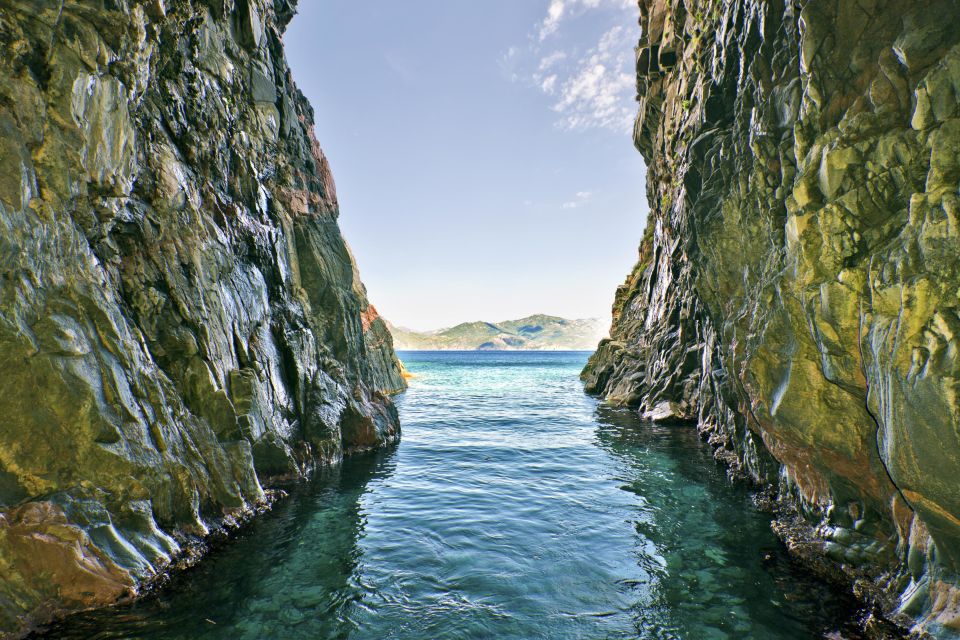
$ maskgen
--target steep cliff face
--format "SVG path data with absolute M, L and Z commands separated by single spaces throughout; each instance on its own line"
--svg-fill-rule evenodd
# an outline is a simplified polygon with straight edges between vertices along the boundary
M 179 552 L 184 535 L 199 535 L 262 502 L 270 478 L 296 476 L 348 453 L 394 440 L 400 431 L 388 393 L 404 386 L 388 330 L 368 302 L 353 259 L 337 227 L 338 206 L 330 169 L 312 133 L 312 110 L 293 84 L 279 38 L 295 7 L 292 0 L 5 0 L 0 7 L 0 412 L 0 636 L 60 609 L 102 604 L 131 593 Z
M 648 165 L 649 224 L 636 269 L 617 293 L 612 332 L 583 372 L 588 389 L 637 408 L 652 419 L 696 420 L 723 459 L 760 481 L 780 484 L 815 530 L 805 546 L 833 558 L 891 613 L 943 638 L 960 632 L 960 404 L 960 116 L 960 3 L 949 0 L 668 1 L 640 0 L 642 39 L 636 53 L 640 107 L 634 138 Z

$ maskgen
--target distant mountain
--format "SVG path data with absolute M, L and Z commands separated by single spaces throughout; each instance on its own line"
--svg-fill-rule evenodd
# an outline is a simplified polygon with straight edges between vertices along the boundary
M 388 324 L 394 340 L 395 349 L 403 350 L 594 350 L 600 339 L 607 336 L 608 322 L 597 318 L 585 319 L 566 319 L 549 315 L 537 314 L 522 319 L 495 323 L 478 321 L 459 324 L 453 327 L 426 332 L 418 332 Z

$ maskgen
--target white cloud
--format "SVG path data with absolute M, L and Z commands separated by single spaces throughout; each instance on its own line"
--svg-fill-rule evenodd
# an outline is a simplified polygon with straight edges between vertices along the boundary
M 539 34 L 539 39 L 541 42 L 549 36 L 557 31 L 566 10 L 566 0 L 551 0 L 547 13 L 540 27 Z
M 541 43 L 550 36 L 556 33 L 559 29 L 561 22 L 568 18 L 579 14 L 587 10 L 607 7 L 612 8 L 631 9 L 636 12 L 637 6 L 636 0 L 551 0 L 547 10 L 547 14 L 539 26 L 538 38 Z
M 510 46 L 507 50 L 501 57 L 500 62 L 500 67 L 505 76 L 509 78 L 511 82 L 516 82 L 522 79 L 518 72 L 518 68 L 522 61 L 521 50 L 515 46 Z
M 567 58 L 567 53 L 560 51 L 556 51 L 540 59 L 539 71 L 545 71 L 561 62 Z M 509 51 L 515 51 L 515 47 L 511 47 Z
M 630 41 L 623 26 L 616 26 L 605 33 L 598 44 L 577 62 L 576 68 L 560 85 L 559 98 L 551 108 L 561 115 L 560 126 L 570 129 L 580 129 L 594 126 L 629 131 L 635 107 L 632 100 L 635 80 L 632 73 L 628 72 L 632 59 L 629 48 L 624 44 Z M 554 91 L 544 91 L 550 94 Z
M 557 126 L 569 130 L 605 128 L 622 132 L 630 130 L 635 112 L 634 46 L 640 30 L 627 27 L 636 21 L 637 13 L 636 0 L 550 0 L 545 17 L 538 23 L 526 49 L 511 47 L 507 53 L 512 80 L 527 82 L 552 99 L 551 109 L 558 115 Z M 548 37 L 550 41 L 550 54 L 543 51 Z M 587 12 L 593 12 L 592 17 L 586 19 Z
M 576 193 L 575 198 L 562 204 L 562 208 L 567 209 L 572 209 L 577 208 L 587 203 L 592 196 L 592 192 L 588 191 L 581 191 Z

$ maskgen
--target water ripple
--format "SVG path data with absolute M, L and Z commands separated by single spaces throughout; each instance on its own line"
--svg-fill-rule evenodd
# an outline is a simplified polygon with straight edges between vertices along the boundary
M 182 577 L 162 595 L 123 609 L 77 616 L 51 631 L 51 637 L 238 640 L 350 638 L 365 639 L 517 638 L 772 639 L 815 638 L 846 623 L 851 605 L 789 565 L 763 516 L 755 512 L 745 491 L 730 486 L 692 430 L 640 424 L 632 413 L 601 406 L 582 393 L 577 378 L 585 353 L 407 353 L 403 358 L 416 377 L 398 402 L 405 434 L 397 449 L 351 460 L 303 487 L 240 538 Z

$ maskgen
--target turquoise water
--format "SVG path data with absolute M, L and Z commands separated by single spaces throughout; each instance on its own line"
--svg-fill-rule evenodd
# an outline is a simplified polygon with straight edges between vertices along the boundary
M 747 491 L 730 485 L 692 428 L 642 425 L 631 412 L 606 407 L 583 394 L 577 377 L 587 353 L 406 352 L 400 355 L 416 378 L 398 402 L 404 431 L 402 442 L 393 449 L 348 460 L 344 465 L 294 489 L 286 500 L 160 594 L 129 607 L 74 617 L 50 632 L 50 638 L 225 639 L 417 639 L 506 638 L 781 639 L 819 638 L 852 622 L 853 605 L 792 566 L 770 531 L 768 518 L 754 509 Z

